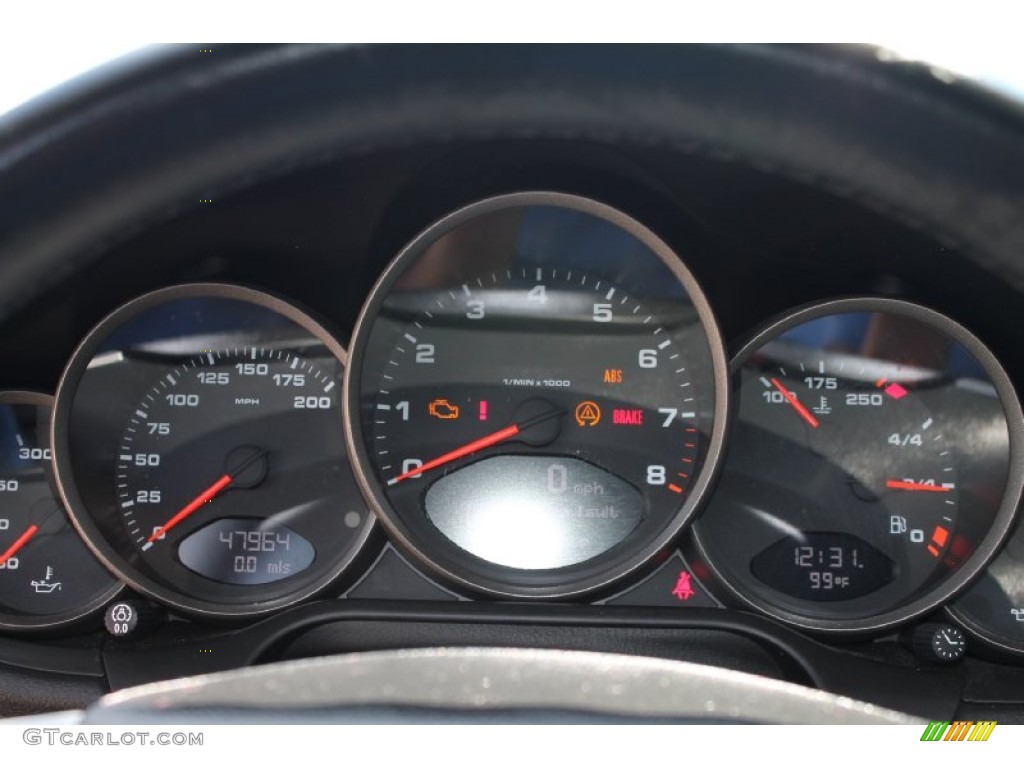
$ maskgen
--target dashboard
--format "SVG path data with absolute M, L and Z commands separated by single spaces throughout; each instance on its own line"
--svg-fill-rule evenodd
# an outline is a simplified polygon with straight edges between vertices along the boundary
M 1021 320 L 1024 226 L 1017 215 L 1024 147 L 1016 106 L 916 65 L 882 60 L 868 49 L 797 47 L 412 47 L 230 46 L 205 59 L 184 48 L 159 51 L 11 118 L 0 154 L 0 492 L 0 710 L 4 715 L 82 707 L 109 691 L 194 674 L 359 651 L 448 647 L 584 650 L 690 661 L 822 689 L 923 717 L 1020 721 L 1024 713 L 1024 535 L 1016 532 L 1024 475 Z

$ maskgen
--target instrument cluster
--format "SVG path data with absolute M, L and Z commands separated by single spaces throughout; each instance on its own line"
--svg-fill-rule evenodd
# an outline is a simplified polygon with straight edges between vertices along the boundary
M 911 302 L 874 296 L 845 297 L 794 308 L 754 329 L 730 360 L 712 303 L 681 255 L 648 224 L 593 198 L 543 191 L 502 194 L 451 212 L 400 249 L 370 292 L 348 341 L 312 308 L 245 286 L 200 281 L 157 290 L 116 309 L 87 335 L 69 360 L 54 397 L 17 391 L 0 395 L 0 627 L 11 632 L 47 632 L 93 621 L 126 586 L 182 616 L 213 622 L 248 620 L 313 598 L 333 598 L 359 578 L 387 540 L 413 565 L 460 598 L 599 602 L 648 577 L 678 547 L 689 575 L 725 606 L 752 610 L 818 635 L 870 636 L 947 606 L 951 619 L 984 644 L 1023 654 L 1021 538 L 1010 538 L 1024 481 L 1024 422 L 1013 384 L 994 355 L 956 319 Z M 679 600 L 692 589 L 689 581 L 674 586 Z

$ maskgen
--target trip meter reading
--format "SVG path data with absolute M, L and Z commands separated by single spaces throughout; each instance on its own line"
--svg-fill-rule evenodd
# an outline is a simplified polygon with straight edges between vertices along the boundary
M 738 408 L 729 449 L 715 496 L 694 528 L 697 548 L 728 590 L 744 602 L 798 625 L 826 631 L 860 631 L 880 628 L 932 608 L 976 574 L 1006 533 L 1022 479 L 1012 460 L 1020 448 L 1020 407 L 1006 377 L 989 352 L 971 334 L 938 313 L 892 299 L 848 299 L 802 310 L 772 325 L 740 352 L 733 366 Z
M 573 595 L 595 589 L 648 561 L 679 530 L 702 496 L 720 448 L 725 408 L 724 361 L 717 329 L 698 286 L 673 252 L 634 220 L 595 202 L 561 194 L 527 193 L 492 199 L 459 211 L 421 235 L 398 256 L 375 289 L 356 328 L 346 401 L 350 446 L 363 487 L 395 540 L 437 575 L 475 590 L 520 597 Z
M 291 305 L 262 293 L 233 286 L 195 285 L 161 290 L 130 303 L 102 322 L 74 355 L 58 393 L 54 431 L 58 477 L 76 524 L 92 547 L 133 586 L 163 602 L 189 612 L 224 617 L 261 613 L 305 598 L 331 583 L 355 556 L 373 525 L 346 460 L 340 402 L 345 351 L 320 325 Z

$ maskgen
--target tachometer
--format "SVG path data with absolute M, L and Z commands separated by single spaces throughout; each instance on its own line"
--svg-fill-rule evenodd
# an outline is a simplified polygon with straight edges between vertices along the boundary
M 58 393 L 54 430 L 55 459 L 61 487 L 75 522 L 97 554 L 134 586 L 164 603 L 195 613 L 226 616 L 261 613 L 305 598 L 329 584 L 357 554 L 372 525 L 346 459 L 339 403 L 345 352 L 321 326 L 293 306 L 262 293 L 232 286 L 194 285 L 161 290 L 130 303 L 103 321 L 74 354 Z
M 1021 410 L 1009 381 L 989 351 L 973 336 L 944 316 L 913 304 L 887 299 L 847 299 L 803 309 L 770 326 L 740 352 L 734 364 L 737 408 L 730 445 L 714 498 L 693 528 L 698 548 L 725 585 L 745 603 L 800 626 L 825 631 L 862 631 L 882 628 L 935 607 L 977 573 L 1006 533 L 1021 489 Z
M 699 286 L 674 253 L 635 220 L 596 202 L 561 194 L 531 193 L 494 198 L 459 211 L 422 234 L 398 256 L 376 287 L 355 330 L 346 401 L 350 447 L 363 488 L 396 541 L 433 572 L 472 589 L 508 596 L 567 596 L 595 589 L 643 564 L 677 532 L 700 500 L 720 449 L 725 410 L 724 357 L 718 331 Z

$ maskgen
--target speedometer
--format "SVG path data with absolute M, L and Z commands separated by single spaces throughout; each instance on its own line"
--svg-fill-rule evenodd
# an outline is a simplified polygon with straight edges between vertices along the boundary
M 395 540 L 435 574 L 474 590 L 517 597 L 567 596 L 593 590 L 644 564 L 673 537 L 700 501 L 720 449 L 725 410 L 724 356 L 718 331 L 699 286 L 674 252 L 638 222 L 602 204 L 562 194 L 526 193 L 491 199 L 459 211 L 422 234 L 397 257 L 373 291 L 354 333 L 352 368 L 346 379 L 349 442 L 363 488 Z
M 344 350 L 316 321 L 287 302 L 247 288 L 219 285 L 188 285 L 157 291 L 127 304 L 100 323 L 74 354 L 58 391 L 54 423 L 55 462 L 58 480 L 75 525 L 98 556 L 137 590 L 188 613 L 225 617 L 256 614 L 294 603 L 331 585 L 358 553 L 374 522 L 358 492 L 345 452 L 340 403 Z

